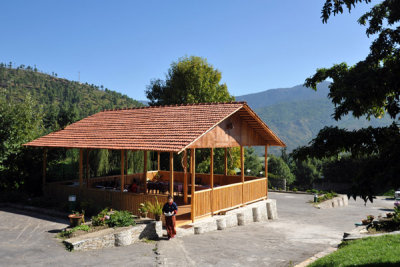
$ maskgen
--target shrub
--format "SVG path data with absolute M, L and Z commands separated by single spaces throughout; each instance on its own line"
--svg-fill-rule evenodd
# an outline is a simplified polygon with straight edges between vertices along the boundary
M 106 216 L 108 216 L 109 209 L 107 208 L 105 209 L 104 209 L 97 215 L 92 217 L 92 225 L 95 226 L 104 226 L 106 223 Z
M 110 215 L 110 219 L 105 221 L 109 227 L 123 227 L 133 225 L 135 225 L 135 223 L 130 212 L 126 211 L 114 211 L 114 213 Z

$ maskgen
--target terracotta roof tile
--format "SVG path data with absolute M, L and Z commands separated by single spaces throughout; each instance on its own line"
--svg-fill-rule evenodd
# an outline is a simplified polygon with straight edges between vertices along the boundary
M 245 102 L 230 102 L 226 103 L 209 103 L 185 105 L 177 105 L 135 108 L 129 109 L 108 110 L 97 113 L 72 124 L 59 131 L 54 132 L 25 144 L 27 146 L 50 147 L 85 148 L 124 149 L 166 151 L 179 152 L 201 135 L 220 122 L 243 107 L 244 105 L 248 108 Z

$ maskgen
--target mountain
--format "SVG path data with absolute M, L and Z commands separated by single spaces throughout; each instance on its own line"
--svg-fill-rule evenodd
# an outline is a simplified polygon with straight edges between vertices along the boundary
M 22 66 L 16 68 L 0 63 L 0 94 L 5 95 L 6 99 L 11 102 L 20 101 L 28 95 L 32 97 L 38 107 L 43 109 L 45 119 L 44 124 L 48 131 L 56 130 L 63 127 L 68 124 L 102 110 L 106 109 L 144 106 L 141 103 L 117 92 L 108 89 L 101 86 L 87 84 L 56 77 L 55 74 L 51 75 L 40 72 L 35 68 Z
M 329 82 L 320 83 L 316 92 L 313 90 L 300 85 L 290 88 L 273 89 L 253 94 L 236 97 L 237 101 L 246 101 L 249 105 L 286 144 L 289 152 L 299 146 L 307 145 L 318 133 L 320 129 L 326 126 L 337 126 L 351 130 L 371 126 L 375 127 L 387 125 L 391 123 L 390 118 L 386 117 L 379 119 L 372 119 L 369 121 L 365 118 L 356 119 L 349 115 L 345 116 L 339 121 L 335 121 L 332 117 L 334 110 L 334 106 L 327 96 L 329 89 Z M 271 149 L 271 153 L 279 154 L 279 149 Z M 262 154 L 261 148 L 255 150 L 260 154 Z

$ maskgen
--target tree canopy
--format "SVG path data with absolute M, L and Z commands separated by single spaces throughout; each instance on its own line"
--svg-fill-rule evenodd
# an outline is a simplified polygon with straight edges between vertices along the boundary
M 310 146 L 297 149 L 293 154 L 297 158 L 315 157 L 320 158 L 349 153 L 352 158 L 357 159 L 352 180 L 353 184 L 353 196 L 361 196 L 364 200 L 368 199 L 372 200 L 373 195 L 377 193 L 377 185 L 383 183 L 395 187 L 400 186 L 398 175 L 400 166 L 400 133 L 399 129 L 400 95 L 400 0 L 385 0 L 371 8 L 368 12 L 361 16 L 358 21 L 361 25 L 366 26 L 366 35 L 375 37 L 370 47 L 370 51 L 366 58 L 353 66 L 349 66 L 345 63 L 337 64 L 330 68 L 317 69 L 316 73 L 305 81 L 306 86 L 316 89 L 317 84 L 329 78 L 333 81 L 330 85 L 330 92 L 328 96 L 335 105 L 334 118 L 339 121 L 345 114 L 351 114 L 358 118 L 362 116 L 379 118 L 386 115 L 392 119 L 392 125 L 385 127 L 370 127 L 352 131 L 335 127 L 325 127 L 310 144 Z M 370 3 L 372 0 L 326 0 L 322 10 L 322 21 L 326 24 L 331 15 L 342 13 L 345 8 L 349 11 L 361 2 Z
M 182 57 L 176 62 L 172 63 L 165 78 L 165 80 L 157 79 L 151 81 L 145 92 L 147 97 L 150 101 L 149 105 L 161 105 L 210 102 L 224 102 L 234 100 L 234 97 L 229 94 L 226 83 L 221 83 L 222 73 L 209 64 L 205 58 L 194 56 L 190 57 Z

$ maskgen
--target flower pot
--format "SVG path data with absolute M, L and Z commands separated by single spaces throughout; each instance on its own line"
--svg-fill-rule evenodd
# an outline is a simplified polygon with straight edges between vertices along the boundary
M 371 223 L 371 221 L 367 219 L 363 219 L 362 222 L 363 225 L 367 225 Z
M 155 220 L 158 221 L 162 220 L 161 219 L 161 215 L 156 214 L 155 216 Z
M 70 214 L 68 217 L 70 221 L 70 226 L 73 227 L 77 226 L 82 224 L 83 220 L 83 216 L 85 215 L 82 215 Z
M 141 212 L 140 215 L 141 218 L 147 218 L 148 212 Z

